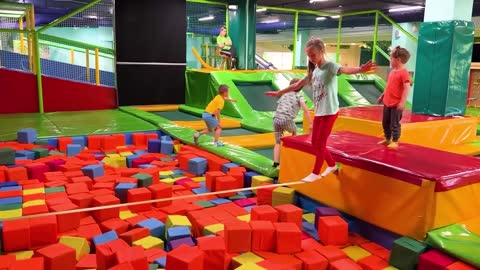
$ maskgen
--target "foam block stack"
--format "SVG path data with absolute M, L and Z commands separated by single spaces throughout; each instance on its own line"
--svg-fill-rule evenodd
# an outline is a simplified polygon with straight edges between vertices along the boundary
M 263 188 L 254 193 L 250 191 L 230 192 L 231 189 L 272 184 L 274 180 L 192 146 L 183 145 L 159 133 L 139 133 L 50 138 L 46 145 L 34 144 L 39 140 L 32 129 L 18 131 L 19 141 L 0 143 L 0 219 L 22 217 L 17 220 L 6 220 L 1 223 L 1 248 L 5 255 L 0 256 L 0 269 L 141 269 L 194 270 L 257 269 L 321 269 L 398 269 L 415 269 L 474 269 L 440 252 L 432 250 L 427 252 L 424 245 L 411 239 L 398 239 L 394 245 L 392 252 L 358 235 L 348 233 L 348 224 L 339 212 L 331 208 L 317 208 L 315 213 L 303 213 L 302 209 L 294 205 L 294 190 L 286 187 Z M 28 215 L 56 212 L 55 216 L 32 218 Z M 77 213 L 78 208 L 105 207 L 94 211 Z M 206 194 L 211 191 L 229 191 L 221 196 Z M 142 202 L 154 199 L 162 200 L 153 204 Z M 137 203 L 127 207 L 119 203 Z

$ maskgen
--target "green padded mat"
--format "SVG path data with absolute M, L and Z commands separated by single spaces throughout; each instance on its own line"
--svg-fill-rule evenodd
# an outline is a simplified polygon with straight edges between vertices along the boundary
M 237 136 L 248 135 L 259 134 L 256 132 L 241 128 L 234 128 L 232 129 L 223 129 L 221 135 L 222 136 Z
M 190 121 L 201 120 L 201 118 L 197 116 L 193 115 L 183 112 L 177 110 L 175 111 L 171 111 L 155 112 L 151 112 L 157 115 L 165 118 L 171 121 Z
M 263 149 L 252 149 L 252 151 L 256 153 L 272 160 L 273 160 L 273 148 L 265 148 Z
M 40 114 L 36 113 L 30 114 L 8 114 L 0 115 L 0 140 L 15 140 L 17 130 L 24 128 L 33 128 L 37 130 L 38 137 L 70 136 L 93 134 L 104 134 L 143 131 L 158 130 L 156 126 L 127 113 L 117 110 L 99 110 L 95 111 L 59 112 Z
M 368 102 L 375 105 L 378 99 L 381 95 L 381 91 L 377 88 L 373 82 L 371 83 L 362 82 L 360 83 L 354 82 L 350 82 L 350 83 Z
M 275 89 L 271 82 L 244 82 L 234 81 L 235 85 L 239 89 L 241 93 L 253 109 L 257 111 L 275 111 L 277 103 L 277 98 L 268 97 L 264 93 L 268 91 L 274 91 Z

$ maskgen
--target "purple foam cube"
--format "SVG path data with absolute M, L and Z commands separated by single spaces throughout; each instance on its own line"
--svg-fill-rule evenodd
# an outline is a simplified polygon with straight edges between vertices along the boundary
M 170 250 L 173 250 L 183 244 L 190 246 L 195 246 L 195 244 L 193 241 L 192 237 L 188 236 L 190 237 L 186 237 L 173 240 L 169 241 Z
M 52 171 L 58 171 L 60 170 L 60 166 L 66 163 L 66 161 L 64 160 L 59 159 L 55 159 L 47 162 L 45 164 L 49 166 L 51 172 Z
M 251 206 L 252 205 L 256 205 L 254 204 L 256 203 L 251 200 L 247 198 L 245 198 L 243 199 L 235 200 L 234 203 L 241 207 Z
M 315 210 L 315 217 L 314 224 L 315 228 L 318 228 L 318 219 L 319 217 L 328 216 L 341 216 L 340 212 L 337 209 L 329 207 L 317 207 Z

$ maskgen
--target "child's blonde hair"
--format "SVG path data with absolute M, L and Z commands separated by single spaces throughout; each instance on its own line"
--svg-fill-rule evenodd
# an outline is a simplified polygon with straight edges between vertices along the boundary
M 325 43 L 319 38 L 315 37 L 311 37 L 307 43 L 306 44 L 305 48 L 309 48 L 311 47 L 317 49 L 323 53 L 325 53 Z M 310 84 L 312 78 L 313 72 L 315 68 L 315 63 L 312 63 L 310 60 L 308 63 L 308 73 L 307 80 Z
M 400 58 L 400 61 L 403 63 L 401 64 L 406 64 L 410 58 L 410 54 L 408 50 L 397 45 L 392 53 L 392 57 L 396 58 Z
M 301 80 L 297 78 L 293 78 L 290 82 L 290 85 L 292 85 L 298 82 L 299 81 Z M 297 90 L 294 92 L 298 92 L 303 89 L 301 88 Z

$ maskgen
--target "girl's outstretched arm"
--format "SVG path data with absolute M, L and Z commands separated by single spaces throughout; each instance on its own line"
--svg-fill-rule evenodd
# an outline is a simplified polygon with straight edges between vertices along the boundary
M 308 78 L 303 78 L 297 82 L 279 91 L 269 91 L 264 93 L 267 94 L 265 95 L 274 97 L 283 95 L 284 94 L 293 91 L 295 91 L 304 87 L 306 83 L 307 79 Z
M 362 65 L 359 67 L 340 67 L 339 71 L 337 72 L 340 74 L 351 74 L 364 73 L 375 70 L 376 68 L 376 64 L 370 60 L 366 63 Z

